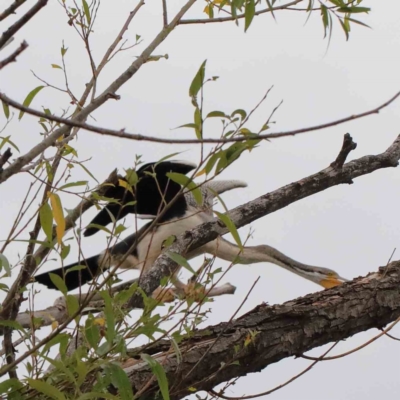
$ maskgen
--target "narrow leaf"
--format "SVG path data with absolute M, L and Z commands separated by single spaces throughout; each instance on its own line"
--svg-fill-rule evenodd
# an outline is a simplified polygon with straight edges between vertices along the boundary
M 255 14 L 255 0 L 247 0 L 246 6 L 245 9 L 245 32 L 247 31 L 251 24 Z
M 131 400 L 134 398 L 132 390 L 131 384 L 125 371 L 118 365 L 113 363 L 110 363 L 106 366 L 105 371 L 111 378 L 111 382 L 118 390 L 119 397 L 123 400 Z
M 168 178 L 169 178 L 175 182 L 189 189 L 192 193 L 197 203 L 200 207 L 203 203 L 203 197 L 200 189 L 196 183 L 194 182 L 188 177 L 182 174 L 178 173 L 171 172 L 166 174 Z
M 79 181 L 75 182 L 71 182 L 60 187 L 59 190 L 61 190 L 72 187 L 80 186 L 84 186 L 88 184 L 88 181 Z
M 59 290 L 65 295 L 67 294 L 68 290 L 66 285 L 62 277 L 53 273 L 49 273 L 50 278 L 53 283 L 57 288 Z
M 64 216 L 61 202 L 60 198 L 57 194 L 50 192 L 48 194 L 49 196 L 53 211 L 53 216 L 55 221 L 57 225 L 56 228 L 57 238 L 58 244 L 61 244 L 65 231 L 65 220 Z
M 8 118 L 9 120 L 10 113 L 8 104 L 6 104 L 6 103 L 2 101 L 2 103 L 4 114 L 7 120 Z
M 41 226 L 43 230 L 46 235 L 48 242 L 52 241 L 53 219 L 53 214 L 51 209 L 48 203 L 46 202 L 40 209 L 39 214 Z
M 216 211 L 214 211 L 218 217 L 226 226 L 229 230 L 232 235 L 238 246 L 242 251 L 243 247 L 243 246 L 239 235 L 236 227 L 230 218 L 227 214 L 223 214 Z
M 45 87 L 43 86 L 38 86 L 29 93 L 26 97 L 23 103 L 23 106 L 28 107 L 37 94 Z M 20 121 L 24 114 L 24 111 L 20 111 L 18 119 L 19 119 Z
M 164 369 L 160 363 L 149 355 L 141 353 L 141 358 L 149 365 L 152 370 L 153 374 L 156 376 L 160 389 L 163 399 L 164 400 L 168 400 L 170 399 L 169 394 L 168 381 Z
M 90 26 L 91 20 L 90 10 L 88 5 L 86 1 L 87 0 L 82 0 L 83 7 L 85 15 L 87 22 L 88 26 L 89 24 Z
M 205 68 L 207 60 L 205 60 L 201 65 L 192 82 L 189 89 L 189 96 L 192 97 L 196 96 L 199 91 L 201 88 L 204 82 L 205 72 Z
M 183 267 L 193 274 L 195 274 L 195 272 L 190 265 L 186 259 L 181 255 L 177 253 L 173 252 L 167 251 L 167 255 L 174 261 L 179 265 Z
M 48 396 L 53 399 L 60 400 L 65 400 L 65 397 L 62 392 L 59 391 L 56 387 L 45 382 L 41 380 L 34 380 L 36 379 L 27 378 L 27 381 L 30 387 L 47 396 Z

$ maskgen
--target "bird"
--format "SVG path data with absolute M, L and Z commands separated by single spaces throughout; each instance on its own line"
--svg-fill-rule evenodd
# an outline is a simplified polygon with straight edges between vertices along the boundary
M 40 274 L 35 276 L 35 280 L 51 289 L 58 289 L 50 276 L 50 272 L 63 278 L 68 291 L 75 289 L 97 277 L 101 272 L 113 266 L 118 266 L 122 269 L 135 269 L 143 271 L 147 271 L 162 252 L 166 239 L 178 236 L 184 232 L 213 219 L 213 204 L 215 197 L 229 190 L 248 186 L 245 182 L 234 180 L 218 180 L 206 182 L 200 186 L 203 202 L 199 205 L 192 191 L 179 192 L 181 188 L 179 184 L 174 185 L 166 179 L 162 187 L 165 191 L 164 198 L 173 199 L 171 191 L 177 196 L 176 203 L 172 204 L 163 217 L 146 233 L 153 221 L 149 222 L 137 231 L 101 253 L 58 269 Z M 247 246 L 240 248 L 222 237 L 218 238 L 184 255 L 189 260 L 199 255 L 207 253 L 224 260 L 247 265 L 262 262 L 275 264 L 297 275 L 320 285 L 325 288 L 330 288 L 341 284 L 347 281 L 334 270 L 310 265 L 299 262 L 287 256 L 269 245 Z M 153 194 L 153 190 L 146 191 L 146 184 L 151 186 L 155 183 L 151 179 L 138 190 L 140 179 L 136 188 L 137 201 L 136 207 L 132 212 L 143 211 L 146 216 L 157 215 L 156 210 L 160 208 L 162 204 L 157 204 L 146 197 L 146 193 Z M 157 180 L 163 180 L 168 168 L 183 171 L 195 169 L 192 163 L 170 161 L 170 165 L 165 168 L 154 169 L 154 163 L 146 164 L 142 168 L 156 170 L 155 176 Z M 181 289 L 184 284 L 178 280 L 179 267 L 175 274 L 174 285 Z M 104 223 L 112 222 L 103 216 L 99 219 L 100 212 L 93 221 Z M 121 219 L 121 213 L 117 213 L 112 209 L 113 216 Z M 140 204 L 147 200 L 151 207 Z M 125 200 L 118 191 L 119 199 Z M 123 204 L 118 206 L 124 211 Z M 110 209 L 112 203 L 106 206 Z M 160 203 L 163 198 L 159 197 Z

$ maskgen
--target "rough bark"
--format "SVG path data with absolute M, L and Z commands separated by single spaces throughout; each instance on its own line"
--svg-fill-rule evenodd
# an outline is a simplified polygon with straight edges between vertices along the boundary
M 285 207 L 301 199 L 305 198 L 332 187 L 342 184 L 352 184 L 354 179 L 360 176 L 367 175 L 382 168 L 398 167 L 400 156 L 400 134 L 390 147 L 382 154 L 365 156 L 349 162 L 341 166 L 341 161 L 337 168 L 330 166 L 319 172 L 296 182 L 294 182 L 229 211 L 228 215 L 238 229 L 260 218 Z M 175 242 L 168 248 L 168 252 L 175 252 L 183 255 L 199 247 L 216 238 L 229 232 L 228 228 L 216 217 L 213 221 L 207 222 L 179 236 Z M 140 286 L 146 294 L 151 294 L 158 286 L 160 281 L 163 277 L 172 275 L 176 267 L 176 263 L 164 252 L 155 262 L 149 271 L 142 275 L 140 282 Z M 134 295 L 130 300 L 130 307 L 141 307 L 144 299 L 139 295 Z M 346 146 L 346 140 L 343 145 Z
M 171 399 L 178 399 L 193 392 L 194 387 L 196 391 L 213 389 L 216 385 L 236 377 L 259 371 L 276 362 L 288 357 L 299 355 L 321 345 L 345 339 L 363 331 L 373 328 L 381 328 L 400 317 L 400 261 L 396 261 L 374 273 L 335 288 L 315 293 L 278 305 L 270 306 L 263 304 L 232 322 L 219 324 L 195 333 L 193 337 L 181 343 L 182 360 L 179 364 L 176 355 L 168 341 L 164 341 L 147 350 L 163 365 L 168 377 Z M 153 375 L 147 364 L 141 361 L 131 360 L 131 365 L 125 368 L 135 393 L 139 392 L 149 381 Z M 141 398 L 150 398 L 159 390 L 156 379 L 143 393 Z M 130 351 L 131 355 L 140 353 L 140 349 Z

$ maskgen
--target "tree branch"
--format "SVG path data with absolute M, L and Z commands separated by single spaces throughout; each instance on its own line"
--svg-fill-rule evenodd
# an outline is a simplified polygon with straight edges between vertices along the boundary
M 192 393 L 189 388 L 199 390 L 210 390 L 220 383 L 260 370 L 287 357 L 298 356 L 316 347 L 332 342 L 343 340 L 360 332 L 373 328 L 381 328 L 400 317 L 400 261 L 395 261 L 376 272 L 337 287 L 308 295 L 279 305 L 270 306 L 263 304 L 246 314 L 230 323 L 222 323 L 197 332 L 190 338 L 180 344 L 182 358 L 179 363 L 175 352 L 169 351 L 171 344 L 164 340 L 158 348 L 159 353 L 152 356 L 164 366 L 169 383 L 171 400 L 176 400 Z M 152 371 L 144 361 L 133 360 L 130 367 L 125 368 L 135 393 L 139 392 L 152 376 Z M 143 398 L 149 398 L 159 389 L 157 382 L 153 382 L 144 392 Z M 131 357 L 138 356 L 139 349 L 128 350 Z M 150 345 L 150 353 L 155 354 Z
M 16 61 L 17 56 L 21 54 L 28 46 L 27 42 L 25 41 L 24 40 L 21 44 L 12 54 L 1 61 L 0 62 L 0 70 L 10 63 Z
M 365 156 L 347 163 L 341 169 L 335 169 L 330 166 L 323 170 L 299 181 L 292 183 L 229 211 L 228 215 L 237 228 L 244 226 L 260 218 L 285 207 L 294 202 L 340 184 L 352 183 L 353 179 L 373 172 L 379 169 L 398 166 L 400 156 L 400 134 L 391 146 L 383 153 L 376 155 Z M 214 219 L 180 235 L 174 243 L 168 248 L 168 252 L 175 252 L 183 255 L 229 232 L 220 220 Z M 164 252 L 155 262 L 149 270 L 141 276 L 140 286 L 146 294 L 153 293 L 158 286 L 161 279 L 166 276 L 171 276 L 177 267 L 176 263 Z M 135 295 L 130 299 L 129 307 L 140 307 L 143 301 L 141 296 Z
M 38 0 L 36 4 L 29 10 L 16 22 L 5 31 L 0 38 L 0 49 L 6 44 L 8 40 L 26 24 L 31 18 L 45 6 L 47 5 L 48 0 Z
M 16 9 L 26 2 L 26 0 L 15 0 L 11 5 L 0 14 L 0 21 L 4 20 L 6 18 L 10 15 L 15 13 Z
M 81 123 L 94 111 L 104 104 L 108 99 L 117 97 L 116 93 L 118 89 L 130 79 L 150 57 L 153 51 L 164 41 L 177 25 L 179 21 L 183 16 L 197 0 L 188 0 L 179 11 L 168 25 L 161 30 L 160 32 L 135 61 L 115 80 L 99 96 L 92 100 L 90 104 L 77 113 L 70 121 L 70 126 L 65 125 L 51 133 L 42 141 L 25 154 L 17 159 L 6 169 L 0 173 L 0 184 L 13 175 L 17 173 L 46 149 L 54 144 L 58 138 L 64 135 L 68 135 L 70 130 L 71 123 L 77 122 Z
M 99 127 L 82 122 L 77 118 L 68 119 L 46 114 L 42 112 L 25 106 L 13 100 L 0 91 L 0 99 L 10 106 L 31 115 L 46 119 L 63 124 L 65 125 L 59 129 L 74 127 L 84 129 L 96 133 L 109 136 L 139 141 L 144 141 L 171 144 L 193 144 L 214 143 L 219 144 L 224 143 L 248 141 L 249 137 L 244 135 L 226 138 L 221 138 L 215 139 L 211 138 L 195 139 L 171 139 L 124 132 L 124 129 L 119 130 L 115 130 Z M 266 134 L 260 134 L 254 137 L 255 140 L 264 139 L 273 139 L 297 135 L 327 128 L 335 126 L 374 114 L 378 114 L 381 110 L 389 105 L 397 99 L 400 95 L 400 90 L 387 101 L 375 108 L 358 114 L 354 114 L 349 116 L 322 124 L 289 131 L 285 131 Z M 6 180 L 0 174 L 0 183 Z

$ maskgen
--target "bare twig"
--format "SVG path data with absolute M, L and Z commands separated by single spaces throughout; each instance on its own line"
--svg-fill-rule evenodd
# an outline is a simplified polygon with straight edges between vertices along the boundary
M 50 116 L 37 110 L 26 107 L 10 98 L 4 94 L 0 92 L 0 99 L 10 106 L 14 107 L 29 114 L 64 124 L 69 127 L 78 127 L 93 132 L 105 135 L 133 140 L 142 141 L 171 144 L 183 144 L 222 143 L 239 142 L 249 140 L 248 136 L 242 136 L 227 138 L 211 139 L 172 139 L 148 136 L 138 134 L 128 133 L 123 130 L 115 130 L 98 127 L 72 119 L 71 120 L 55 116 Z M 253 139 L 273 139 L 291 136 L 323 129 L 338 125 L 374 114 L 378 114 L 381 110 L 389 105 L 393 102 L 400 96 L 400 92 L 398 92 L 384 103 L 373 109 L 329 122 L 322 124 L 294 130 L 258 135 Z M 5 180 L 0 174 L 0 183 Z
M 38 0 L 36 4 L 29 10 L 16 22 L 5 31 L 0 38 L 0 49 L 6 44 L 8 40 L 26 24 L 29 20 L 47 4 L 48 0 Z
M 20 6 L 26 2 L 26 0 L 15 0 L 11 5 L 0 14 L 0 21 L 4 20 L 6 18 L 10 15 L 14 13 Z
M 10 63 L 16 61 L 17 56 L 21 54 L 28 46 L 27 42 L 25 41 L 24 40 L 21 44 L 12 54 L 1 61 L 0 62 L 0 70 Z
M 356 149 L 357 145 L 353 140 L 349 133 L 346 133 L 344 136 L 342 148 L 335 161 L 330 164 L 331 167 L 335 169 L 341 169 L 344 164 L 347 158 L 347 157 L 351 151 Z
M 164 27 L 168 25 L 168 15 L 167 2 L 166 0 L 162 0 L 163 14 L 163 23 Z

